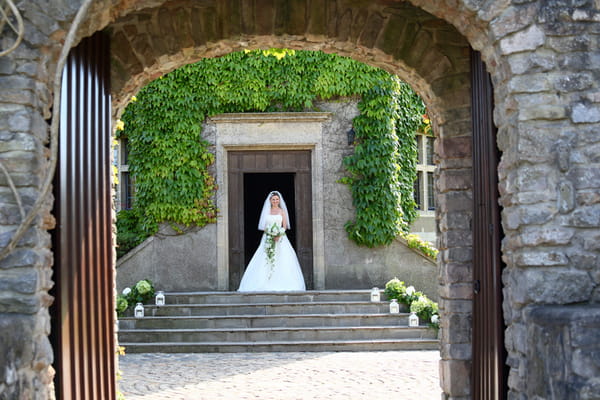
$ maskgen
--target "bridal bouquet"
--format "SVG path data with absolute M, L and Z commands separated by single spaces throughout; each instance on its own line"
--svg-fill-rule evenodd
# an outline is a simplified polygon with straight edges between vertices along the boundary
M 269 263 L 271 267 L 271 273 L 274 267 L 275 250 L 276 244 L 276 239 L 277 237 L 285 235 L 285 229 L 277 224 L 278 223 L 274 223 L 268 227 L 264 230 L 267 236 L 266 241 L 266 251 Z

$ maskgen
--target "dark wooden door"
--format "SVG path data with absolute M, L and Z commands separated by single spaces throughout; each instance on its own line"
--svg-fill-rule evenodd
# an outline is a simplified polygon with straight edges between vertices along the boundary
M 114 304 L 114 291 L 111 202 L 111 104 L 109 82 L 110 59 L 108 37 L 100 33 L 83 40 L 70 54 L 64 69 L 61 94 L 59 154 L 54 183 L 55 206 L 53 212 L 57 221 L 52 240 L 54 256 L 53 278 L 55 285 L 51 293 L 55 298 L 51 311 L 51 340 L 55 356 L 55 387 L 57 399 L 111 400 L 116 398 L 115 371 Z
M 474 290 L 473 313 L 473 354 L 472 387 L 473 399 L 497 400 L 506 398 L 507 394 L 506 351 L 504 345 L 504 322 L 502 308 L 502 274 L 503 264 L 501 260 L 500 245 L 502 234 L 500 222 L 500 210 L 498 202 L 498 189 L 497 168 L 499 156 L 496 141 L 496 129 L 492 120 L 493 104 L 493 90 L 491 80 L 478 52 L 472 52 L 473 166 L 474 175 L 473 196 L 474 209 L 473 216 L 473 270 Z
M 288 210 L 294 213 L 295 227 L 295 248 L 304 276 L 307 289 L 313 289 L 312 208 L 311 150 L 290 150 L 288 151 L 228 151 L 228 167 L 229 251 L 229 290 L 237 290 L 246 266 L 245 260 L 244 213 L 244 174 L 269 173 L 284 173 L 293 174 L 294 184 L 294 197 L 295 210 Z M 259 193 L 264 199 L 268 193 Z

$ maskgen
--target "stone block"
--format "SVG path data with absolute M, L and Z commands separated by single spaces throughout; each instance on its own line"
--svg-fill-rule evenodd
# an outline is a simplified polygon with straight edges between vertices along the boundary
M 43 264 L 44 260 L 44 256 L 40 252 L 33 249 L 18 248 L 13 251 L 6 257 L 0 261 L 0 270 L 7 269 L 29 267 L 35 267 Z M 5 246 L 6 244 L 1 245 Z
M 0 291 L 13 291 L 24 294 L 34 294 L 38 287 L 38 271 L 34 268 L 13 268 L 6 270 L 0 270 Z
M 539 105 L 536 107 L 532 107 L 519 109 L 518 121 L 541 120 L 559 120 L 564 118 L 568 115 L 565 106 L 551 105 Z
M 491 21 L 490 26 L 491 31 L 496 39 L 500 39 L 510 34 L 524 29 L 530 25 L 536 14 L 538 8 L 533 4 L 527 4 L 516 7 L 508 8 L 498 17 Z
M 580 302 L 589 300 L 593 289 L 595 285 L 587 272 L 558 267 L 551 267 L 541 268 L 522 269 L 510 271 L 509 291 L 515 303 L 524 304 L 533 303 L 558 304 L 564 304 Z
M 440 172 L 437 182 L 437 189 L 442 193 L 444 193 L 453 190 L 467 190 L 472 188 L 472 171 L 469 169 L 462 170 L 445 170 Z
M 567 229 L 563 227 L 542 226 L 540 227 L 524 227 L 521 231 L 520 239 L 522 244 L 526 246 L 555 245 L 564 245 L 569 243 L 576 232 L 572 229 Z
M 532 398 L 589 398 L 580 396 L 583 393 L 589 394 L 597 390 L 598 376 L 600 372 L 600 307 L 596 305 L 568 305 L 527 307 L 524 314 L 525 322 L 528 326 L 527 337 L 527 354 L 528 362 L 526 394 Z
M 544 51 L 541 49 L 534 53 L 519 53 L 513 54 L 508 57 L 508 61 L 512 72 L 517 75 L 528 73 L 535 73 L 549 71 L 556 67 L 557 62 L 556 55 L 552 52 Z
M 553 266 L 561 266 L 568 265 L 568 259 L 563 252 L 555 251 L 545 251 L 525 250 L 515 256 L 514 261 L 515 265 L 523 267 Z
M 572 92 L 584 90 L 588 89 L 592 87 L 594 83 L 594 79 L 591 73 L 588 72 L 584 73 L 562 74 L 556 81 L 554 85 L 555 89 L 561 92 Z
M 439 288 L 439 294 L 441 298 L 455 300 L 471 300 L 473 296 L 473 285 L 472 281 L 465 283 L 446 283 Z
M 559 36 L 549 37 L 546 42 L 546 46 L 555 51 L 559 53 L 568 53 L 585 52 L 589 50 L 592 45 L 592 41 L 589 35 L 576 35 L 574 36 L 568 35 L 566 36 Z
M 559 213 L 564 214 L 571 212 L 575 207 L 575 194 L 576 192 L 572 182 L 563 180 L 557 184 L 557 208 Z
M 472 256 L 473 252 L 471 247 L 456 247 L 454 248 L 446 249 L 440 252 L 441 259 L 446 263 L 455 262 L 462 263 L 466 263 L 472 261 Z
M 587 189 L 600 189 L 600 167 L 590 166 L 572 168 L 568 171 L 567 176 L 573 184 L 574 188 L 578 190 Z
M 471 361 L 472 357 L 472 344 L 467 343 L 457 344 L 444 344 L 441 348 L 440 355 L 442 359 L 463 360 Z
M 508 83 L 508 90 L 513 93 L 525 93 L 546 92 L 552 89 L 552 83 L 547 73 L 541 73 L 539 74 L 533 74 L 513 76 Z
M 449 211 L 453 212 L 471 212 L 473 207 L 472 200 L 472 195 L 471 191 L 451 191 L 446 193 L 438 193 L 436 199 L 438 203 L 439 211 L 445 213 Z
M 590 104 L 578 103 L 573 106 L 571 113 L 571 118 L 574 123 L 593 123 L 600 122 L 600 106 L 594 104 Z
M 436 152 L 440 158 L 446 159 L 451 158 L 471 158 L 472 146 L 472 139 L 470 136 L 457 137 L 443 138 L 437 139 L 436 144 Z
M 546 40 L 544 32 L 536 25 L 533 25 L 528 28 L 513 34 L 504 38 L 500 41 L 500 51 L 505 55 L 530 50 L 534 50 L 543 44 Z
M 440 267 L 440 278 L 445 284 L 472 282 L 472 268 L 471 264 L 461 263 L 448 263 Z
M 572 214 L 569 222 L 569 226 L 573 226 L 587 228 L 597 228 L 600 224 L 600 208 L 592 206 L 578 207 Z
M 471 229 L 471 223 L 472 213 L 462 211 L 464 212 L 456 212 L 446 213 L 442 215 L 439 224 L 439 229 L 442 231 L 454 230 L 455 229 L 462 230 L 466 230 Z
M 439 235 L 439 248 L 446 248 L 459 247 L 470 246 L 472 243 L 472 239 L 473 239 L 471 230 L 463 230 L 453 229 L 445 232 Z
M 468 396 L 470 393 L 470 387 L 471 383 L 470 380 L 471 362 L 466 360 L 440 360 L 440 368 L 441 386 L 443 391 L 451 397 L 448 398 L 455 398 L 459 396 Z

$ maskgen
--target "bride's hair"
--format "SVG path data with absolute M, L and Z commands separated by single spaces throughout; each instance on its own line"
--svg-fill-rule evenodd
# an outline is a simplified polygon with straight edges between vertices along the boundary
M 286 204 L 280 192 L 276 191 L 271 191 L 267 196 L 264 203 L 259 220 L 258 229 L 264 231 L 266 227 L 266 219 L 270 212 L 271 205 L 269 200 L 275 195 L 279 196 L 280 201 L 280 205 L 279 203 L 280 208 L 284 211 L 287 223 L 287 226 L 283 227 L 290 230 L 291 226 L 289 218 L 289 215 Z

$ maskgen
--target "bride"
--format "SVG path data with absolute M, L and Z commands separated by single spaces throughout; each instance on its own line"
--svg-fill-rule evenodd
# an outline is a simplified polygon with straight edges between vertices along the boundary
M 285 230 L 290 229 L 289 216 L 284 200 L 279 191 L 271 191 L 265 200 L 259 221 L 258 229 L 264 231 L 260 244 L 247 267 L 242 278 L 238 291 L 294 291 L 305 290 L 304 280 L 297 257 L 294 250 L 285 234 Z

